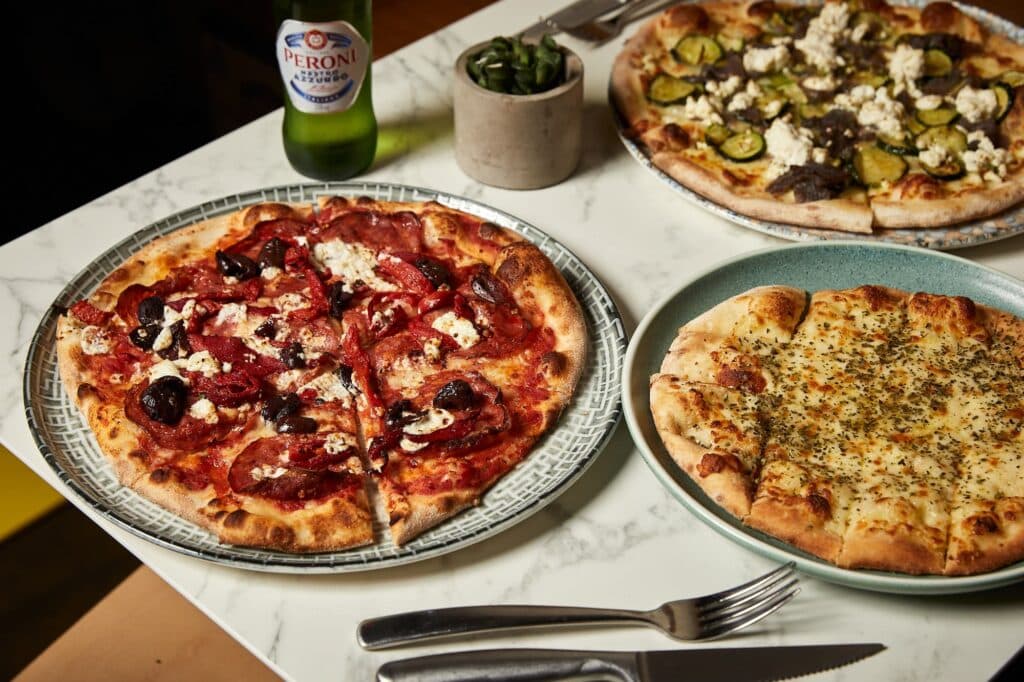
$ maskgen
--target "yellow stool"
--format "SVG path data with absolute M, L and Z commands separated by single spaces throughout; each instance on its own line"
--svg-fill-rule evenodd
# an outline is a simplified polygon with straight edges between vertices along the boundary
M 0 446 L 0 542 L 52 510 L 65 500 L 60 495 L 6 449 Z

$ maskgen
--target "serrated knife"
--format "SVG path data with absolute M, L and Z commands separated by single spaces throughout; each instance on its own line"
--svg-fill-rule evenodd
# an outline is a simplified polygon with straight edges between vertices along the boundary
M 528 682 L 588 678 L 618 679 L 627 682 L 676 682 L 683 680 L 706 682 L 733 682 L 778 680 L 825 671 L 855 662 L 886 649 L 881 643 L 825 645 L 667 650 L 635 652 L 576 651 L 545 649 L 519 649 L 479 650 L 440 654 L 392 661 L 380 666 L 377 675 L 378 682 Z
M 526 28 L 521 33 L 523 38 L 538 39 L 544 34 L 558 34 L 566 28 L 574 28 L 599 17 L 627 3 L 629 0 L 579 0 Z

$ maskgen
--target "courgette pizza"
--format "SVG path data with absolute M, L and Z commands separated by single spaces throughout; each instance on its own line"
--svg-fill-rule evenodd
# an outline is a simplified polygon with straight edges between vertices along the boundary
M 771 221 L 865 233 L 877 228 L 941 227 L 996 214 L 1024 200 L 1024 46 L 990 30 L 949 2 L 934 2 L 922 8 L 891 5 L 882 0 L 839 0 L 816 6 L 761 0 L 753 2 L 707 2 L 676 5 L 650 20 L 626 44 L 613 66 L 611 93 L 628 135 L 640 143 L 654 164 L 685 186 L 738 213 Z

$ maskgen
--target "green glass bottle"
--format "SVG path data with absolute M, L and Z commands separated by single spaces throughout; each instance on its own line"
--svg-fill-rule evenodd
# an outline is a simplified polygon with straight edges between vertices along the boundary
M 309 177 L 322 180 L 340 180 L 350 178 L 365 170 L 373 160 L 377 142 L 377 124 L 373 110 L 371 93 L 372 19 L 371 0 L 275 0 L 275 13 L 279 26 L 276 42 L 276 51 L 285 91 L 284 104 L 283 142 L 287 157 L 297 171 Z

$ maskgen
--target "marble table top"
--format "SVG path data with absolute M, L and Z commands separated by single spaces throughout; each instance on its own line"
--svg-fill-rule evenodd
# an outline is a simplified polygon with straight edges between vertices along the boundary
M 668 599 L 720 590 L 768 570 L 772 563 L 728 541 L 690 515 L 660 487 L 621 425 L 603 454 L 585 476 L 548 508 L 500 535 L 447 556 L 391 569 L 344 575 L 271 575 L 222 567 L 151 545 L 82 510 L 280 675 L 294 680 L 366 680 L 385 659 L 472 647 L 518 646 L 605 649 L 654 649 L 680 646 L 656 632 L 642 628 L 598 628 L 512 634 L 377 653 L 363 652 L 355 642 L 355 625 L 363 618 L 412 609 L 484 603 L 537 603 L 650 608 Z M 452 154 L 451 65 L 463 47 L 496 34 L 512 32 L 559 4 L 537 0 L 503 0 L 374 64 L 374 101 L 381 127 L 380 154 L 367 179 L 429 187 L 477 199 L 531 222 L 561 240 L 599 274 L 617 300 L 630 330 L 657 299 L 718 260 L 785 242 L 731 224 L 686 203 L 632 159 L 618 141 L 606 100 L 607 74 L 619 42 L 597 49 L 565 37 L 565 43 L 583 57 L 586 70 L 584 157 L 573 177 L 556 187 L 527 193 L 484 187 L 459 172 Z M 0 379 L 0 441 L 52 485 L 66 493 L 35 448 L 25 420 L 21 384 L 27 346 L 41 315 L 67 280 L 103 250 L 139 228 L 189 206 L 244 190 L 303 181 L 288 165 L 281 146 L 279 109 L 0 248 Z M 818 675 L 817 679 L 964 680 L 991 677 L 1024 641 L 1024 582 L 987 592 L 943 597 L 910 597 L 859 591 L 804 577 L 802 593 L 782 611 L 736 637 L 709 647 L 882 641 L 889 649 L 852 667 Z M 959 251 L 959 255 L 1024 278 L 1024 236 Z

